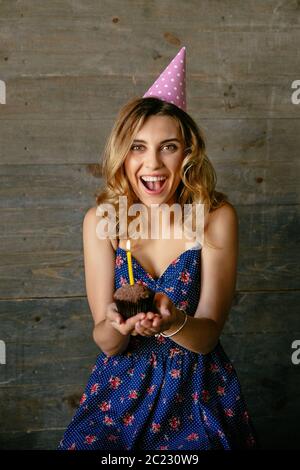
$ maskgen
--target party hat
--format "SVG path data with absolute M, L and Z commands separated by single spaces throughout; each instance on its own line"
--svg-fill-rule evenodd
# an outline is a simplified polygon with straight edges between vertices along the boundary
M 142 97 L 156 97 L 161 99 L 161 100 L 169 102 L 186 111 L 186 82 L 185 78 L 186 72 L 186 48 L 184 45 L 181 49 L 153 84 Z

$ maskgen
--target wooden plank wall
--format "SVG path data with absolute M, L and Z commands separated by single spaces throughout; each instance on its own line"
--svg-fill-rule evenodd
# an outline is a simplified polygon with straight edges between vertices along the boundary
M 93 174 L 118 110 L 130 97 L 142 96 L 183 44 L 187 47 L 187 89 L 188 111 L 206 134 L 209 155 L 218 172 L 218 188 L 227 193 L 238 212 L 240 223 L 240 253 L 237 289 L 230 317 L 222 337 L 224 348 L 235 364 L 250 410 L 264 446 L 275 449 L 299 446 L 300 390 L 300 367 L 291 363 L 291 341 L 300 339 L 299 306 L 299 260 L 297 253 L 299 234 L 299 186 L 300 107 L 291 103 L 291 83 L 299 78 L 300 2 L 295 0 L 223 0 L 154 1 L 104 0 L 53 0 L 49 2 L 34 0 L 0 0 L 0 78 L 7 83 L 6 105 L 0 105 L 0 218 L 1 222 L 0 311 L 0 338 L 7 344 L 7 365 L 0 365 L 0 448 L 55 449 L 74 412 L 98 352 L 91 338 L 92 322 L 85 293 L 82 246 L 82 221 L 86 210 L 94 204 L 94 192 L 102 183 Z

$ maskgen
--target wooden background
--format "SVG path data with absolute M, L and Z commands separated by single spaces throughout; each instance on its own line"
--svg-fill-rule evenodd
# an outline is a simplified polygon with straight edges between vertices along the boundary
M 240 253 L 237 289 L 230 317 L 222 337 L 223 346 L 236 367 L 250 411 L 264 446 L 276 449 L 300 446 L 300 367 L 291 363 L 292 341 L 300 338 L 299 305 L 299 259 L 297 251 L 299 236 L 299 187 L 300 106 L 291 103 L 292 82 L 300 77 L 300 1 L 248 0 L 131 1 L 127 0 L 0 0 L 0 78 L 7 83 L 6 105 L 0 105 L 0 192 L 1 196 L 0 337 L 7 345 L 7 365 L 0 365 L 0 448 L 54 449 L 74 413 L 99 351 L 92 340 L 92 321 L 85 293 L 82 242 L 82 221 L 86 210 L 95 204 L 93 194 L 102 181 L 93 176 L 107 137 L 119 108 L 134 96 L 142 96 L 183 45 L 187 46 L 187 93 L 188 111 L 204 131 L 208 141 L 208 153 L 217 171 L 219 189 L 228 193 L 240 216 Z

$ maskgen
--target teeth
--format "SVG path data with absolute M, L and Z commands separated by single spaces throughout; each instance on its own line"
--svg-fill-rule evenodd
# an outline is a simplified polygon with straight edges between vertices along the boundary
M 158 177 L 152 176 L 142 176 L 141 178 L 145 181 L 162 181 L 166 179 L 166 177 L 164 176 L 156 176 Z

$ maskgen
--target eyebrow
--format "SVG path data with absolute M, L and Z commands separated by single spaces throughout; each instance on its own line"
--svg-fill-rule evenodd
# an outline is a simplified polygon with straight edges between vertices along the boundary
M 177 138 L 169 138 L 171 139 L 166 139 L 160 142 L 160 144 L 171 141 L 176 141 L 180 143 L 180 140 Z M 136 139 L 132 142 L 136 142 L 147 143 L 145 140 L 140 139 Z

